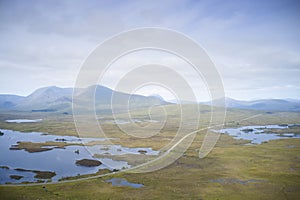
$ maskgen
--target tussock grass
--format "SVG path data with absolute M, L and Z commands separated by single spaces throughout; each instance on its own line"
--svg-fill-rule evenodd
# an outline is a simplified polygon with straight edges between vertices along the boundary
M 222 134 L 214 149 L 207 157 L 199 160 L 198 153 L 206 131 L 200 131 L 192 144 L 182 157 L 167 167 L 154 172 L 138 174 L 121 172 L 98 178 L 73 182 L 31 186 L 23 186 L 13 187 L 4 185 L 0 186 L 0 193 L 1 199 L 99 199 L 231 199 L 299 199 L 300 195 L 300 139 L 286 139 L 270 141 L 259 145 L 245 145 L 247 141 L 234 139 L 227 135 Z M 168 106 L 174 113 L 159 134 L 147 139 L 141 139 L 133 138 L 116 129 L 116 124 L 104 124 L 103 129 L 108 136 L 114 138 L 121 138 L 113 142 L 130 147 L 151 147 L 155 149 L 159 149 L 168 143 L 173 137 L 176 132 L 179 120 L 175 106 Z M 283 112 L 271 113 L 233 109 L 228 109 L 225 127 L 232 127 L 248 125 L 287 124 L 300 123 L 300 114 Z M 71 118 L 52 115 L 45 117 L 41 123 L 29 124 L 10 124 L 0 121 L 0 127 L 10 129 L 22 131 L 37 131 L 53 133 L 60 135 L 77 135 Z M 113 177 L 125 178 L 130 182 L 142 184 L 146 187 L 139 188 L 121 187 L 115 187 L 105 181 Z M 202 113 L 200 126 L 204 127 L 208 124 L 210 115 L 207 111 Z M 224 183 L 213 181 L 218 179 L 231 180 L 241 180 L 247 183 L 242 184 L 237 181 L 228 181 Z M 239 120 L 260 113 L 260 117 L 244 121 Z M 140 117 L 145 116 L 145 111 L 136 111 L 136 115 Z M 6 115 L 1 115 L 0 119 L 5 119 Z M 253 182 L 246 180 L 259 180 Z

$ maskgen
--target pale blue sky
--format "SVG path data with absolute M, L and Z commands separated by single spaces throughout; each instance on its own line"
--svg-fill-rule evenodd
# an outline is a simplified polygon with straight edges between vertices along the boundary
M 72 87 L 82 62 L 97 45 L 111 35 L 137 27 L 150 26 L 169 28 L 183 33 L 195 40 L 204 47 L 215 63 L 224 83 L 226 96 L 242 99 L 277 98 L 300 98 L 300 4 L 298 0 L 292 1 L 261 0 L 251 1 L 224 1 L 220 0 L 198 1 L 171 0 L 159 1 L 60 1 L 31 1 L 0 0 L 0 93 L 27 95 L 39 87 L 54 85 L 62 87 Z

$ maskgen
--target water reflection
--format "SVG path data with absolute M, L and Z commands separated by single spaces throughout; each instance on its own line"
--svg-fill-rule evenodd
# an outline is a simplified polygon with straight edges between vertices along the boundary
M 40 122 L 43 120 L 41 119 L 33 119 L 35 120 L 27 119 L 15 119 L 13 120 L 5 120 L 6 122 L 11 123 L 29 123 Z
M 264 142 L 269 142 L 267 141 L 273 140 L 287 138 L 300 138 L 299 134 L 292 133 L 292 130 L 288 127 L 293 126 L 298 126 L 296 125 L 268 125 L 264 126 L 246 126 L 235 128 L 231 128 L 221 129 L 220 132 L 232 136 L 236 139 L 250 140 L 250 144 L 260 144 Z M 277 129 L 283 129 L 287 131 L 284 133 L 275 133 Z
M 103 145 L 83 146 L 77 144 L 84 144 L 90 142 L 107 140 L 107 138 L 80 138 L 73 136 L 59 136 L 36 132 L 30 132 L 28 133 L 16 131 L 0 129 L 3 134 L 0 138 L 0 185 L 8 182 L 15 183 L 43 181 L 51 181 L 49 180 L 40 180 L 34 177 L 36 174 L 32 172 L 16 170 L 17 168 L 21 169 L 54 172 L 57 174 L 50 180 L 55 182 L 64 177 L 70 177 L 80 175 L 97 173 L 100 169 L 119 170 L 131 167 L 126 161 L 117 161 L 110 158 L 94 158 L 90 152 L 97 152 L 97 154 L 110 155 L 135 154 L 139 154 L 139 150 L 146 151 L 148 155 L 158 155 L 159 151 L 154 151 L 150 148 L 129 148 L 118 145 Z M 26 142 L 40 143 L 49 142 L 61 142 L 69 144 L 63 148 L 55 148 L 55 146 L 43 146 L 43 148 L 53 148 L 47 151 L 31 153 L 23 150 L 10 150 L 11 146 L 18 144 L 19 141 Z M 92 167 L 88 167 L 76 165 L 76 160 L 89 159 L 98 160 L 102 163 L 100 166 Z M 18 180 L 10 177 L 13 175 L 24 176 Z
M 145 186 L 143 184 L 131 183 L 126 180 L 127 179 L 121 178 L 112 178 L 112 179 L 105 181 L 108 182 L 112 183 L 113 186 L 127 186 L 135 188 L 140 188 Z

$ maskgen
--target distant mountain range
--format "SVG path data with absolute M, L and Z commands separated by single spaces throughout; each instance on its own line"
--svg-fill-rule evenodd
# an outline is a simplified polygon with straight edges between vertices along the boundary
M 76 100 L 73 103 L 84 112 L 88 107 L 84 105 L 92 105 L 86 103 L 91 99 L 95 99 L 94 105 L 97 111 L 107 113 L 111 113 L 111 101 L 113 96 L 115 106 L 119 111 L 128 109 L 128 101 L 130 108 L 134 109 L 158 105 L 176 104 L 176 101 L 165 101 L 161 96 L 157 95 L 146 96 L 138 95 L 132 95 L 121 92 L 115 91 L 109 88 L 102 86 L 96 85 L 85 88 L 76 89 L 70 88 L 62 88 L 54 86 L 41 88 L 35 91 L 26 97 L 14 95 L 0 95 L 0 110 L 12 110 L 36 112 L 53 112 L 72 113 L 72 100 L 73 90 L 75 91 L 74 96 Z M 229 98 L 225 98 L 225 103 L 227 108 L 233 108 L 257 110 L 276 111 L 300 111 L 300 100 L 294 99 L 265 99 L 250 101 L 242 101 Z M 222 106 L 222 99 L 212 101 L 214 106 Z M 212 102 L 201 102 L 200 104 L 210 105 Z M 190 104 L 193 102 L 181 102 L 184 104 Z
M 58 112 L 70 113 L 72 109 L 72 102 L 73 88 L 62 88 L 54 86 L 37 89 L 31 94 L 25 97 L 21 96 L 13 95 L 0 95 L 0 110 L 17 110 L 21 111 L 42 112 Z M 160 97 L 136 95 L 132 95 L 112 90 L 112 89 L 102 86 L 97 85 L 84 88 L 76 88 L 74 95 L 76 99 L 75 103 L 80 104 L 83 110 L 89 108 L 84 108 L 84 104 L 91 99 L 95 99 L 95 108 L 100 111 L 107 110 L 105 111 L 110 112 L 110 108 L 112 97 L 113 96 L 114 102 L 118 109 L 125 109 L 128 105 L 128 101 L 131 108 L 139 108 L 152 106 L 159 105 L 164 105 L 169 103 L 165 101 Z
M 245 109 L 256 110 L 277 111 L 300 111 L 300 100 L 294 99 L 264 99 L 248 101 L 237 100 L 230 98 L 226 97 L 225 100 L 225 105 L 228 108 L 234 108 Z M 224 99 L 213 100 L 213 105 L 219 106 L 223 106 L 221 104 L 224 100 Z M 210 105 L 212 103 L 210 102 L 204 102 L 200 104 Z

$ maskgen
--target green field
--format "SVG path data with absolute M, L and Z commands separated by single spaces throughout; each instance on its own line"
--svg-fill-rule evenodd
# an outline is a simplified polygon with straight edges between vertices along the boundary
M 101 177 L 75 181 L 27 186 L 18 186 L 0 185 L 0 199 L 132 199 L 300 199 L 300 139 L 290 139 L 274 140 L 258 145 L 244 145 L 249 141 L 232 139 L 229 135 L 222 134 L 213 150 L 204 159 L 199 159 L 198 155 L 206 130 L 202 130 L 196 136 L 195 140 L 183 156 L 170 165 L 157 171 L 146 173 L 137 173 L 119 172 Z M 0 118 L 0 128 L 29 132 L 34 131 L 46 132 L 59 135 L 77 135 L 72 116 L 60 114 L 21 113 L 1 113 Z M 168 143 L 172 138 L 178 127 L 179 118 L 177 106 L 165 106 L 169 113 L 173 113 L 168 119 L 164 128 L 156 135 L 147 139 L 135 139 L 117 130 L 116 125 L 111 123 L 105 123 L 102 127 L 107 136 L 114 138 L 121 138 L 115 142 L 128 147 L 148 146 L 158 150 Z M 278 112 L 274 113 L 233 109 L 229 109 L 227 113 L 225 127 L 234 127 L 248 125 L 287 124 L 300 124 L 300 113 L 294 112 Z M 143 188 L 119 187 L 113 186 L 105 181 L 112 178 L 125 178 L 130 182 L 144 184 Z M 4 122 L 5 119 L 16 119 L 19 118 L 29 118 L 33 119 L 40 118 L 45 119 L 40 123 L 29 123 L 17 124 Z M 201 107 L 201 127 L 207 126 L 210 117 L 207 107 Z M 132 114 L 137 118 L 145 117 L 145 111 L 136 111 Z M 95 134 L 95 130 L 91 129 L 86 136 L 91 136 Z M 254 115 L 260 116 L 246 120 L 241 120 Z M 88 129 L 88 119 L 86 123 Z M 112 116 L 104 116 L 108 118 Z

